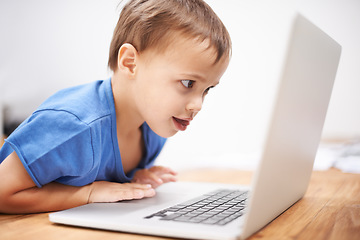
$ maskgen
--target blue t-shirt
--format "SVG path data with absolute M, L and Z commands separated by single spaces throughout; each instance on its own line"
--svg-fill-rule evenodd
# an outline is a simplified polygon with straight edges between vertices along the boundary
M 160 152 L 166 140 L 153 132 L 145 122 L 141 127 L 145 148 L 142 159 L 138 167 L 126 175 L 123 170 L 117 137 L 116 118 L 114 102 L 110 79 L 61 90 L 50 97 L 6 139 L 4 144 L 0 151 L 0 163 L 15 150 L 30 176 L 38 187 L 54 181 L 72 186 L 83 186 L 93 182 L 103 180 L 117 182 L 129 182 L 137 169 L 151 167 L 155 159 Z

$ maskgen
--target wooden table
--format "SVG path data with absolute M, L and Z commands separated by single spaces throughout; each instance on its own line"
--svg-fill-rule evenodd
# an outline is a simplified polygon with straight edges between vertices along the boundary
M 360 239 L 360 174 L 346 174 L 335 169 L 331 169 L 323 172 L 313 172 L 309 188 L 304 198 L 249 239 L 253 240 L 258 239 L 304 239 L 308 240 L 319 239 L 333 240 L 352 239 Z M 158 239 L 168 239 L 166 238 L 156 237 L 81 228 L 59 225 L 49 222 L 47 213 L 41 214 L 19 215 L 0 215 L 0 240 L 14 239 L 39 240 L 45 239 L 58 240 L 69 240 L 73 239 L 80 240 L 99 239 L 110 240 L 115 239 L 119 240 L 147 239 L 145 240 Z M 244 171 L 223 169 L 218 170 L 214 169 L 200 169 L 202 170 L 184 171 L 179 173 L 179 180 L 219 182 L 228 183 L 249 184 L 253 173 Z

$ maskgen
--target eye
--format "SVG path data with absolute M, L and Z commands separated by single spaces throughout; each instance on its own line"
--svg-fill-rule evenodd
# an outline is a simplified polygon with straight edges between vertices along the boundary
M 182 83 L 184 87 L 188 88 L 192 88 L 195 82 L 196 81 L 190 80 L 181 80 L 181 84 Z
M 213 88 L 213 86 L 212 86 L 208 88 L 204 91 L 204 96 L 207 95 L 211 88 Z

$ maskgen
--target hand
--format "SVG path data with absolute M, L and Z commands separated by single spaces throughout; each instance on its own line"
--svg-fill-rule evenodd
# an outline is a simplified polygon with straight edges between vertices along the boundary
M 159 186 L 164 183 L 170 182 L 174 182 L 177 180 L 175 176 L 177 175 L 177 173 L 169 168 L 161 166 L 154 166 L 149 169 L 142 169 L 137 171 L 134 176 L 131 182 L 134 183 L 151 184 L 152 188 L 156 188 Z
M 93 182 L 90 186 L 89 184 L 90 190 L 90 195 L 89 193 L 88 203 L 101 202 L 115 202 L 123 200 L 140 199 L 146 197 L 151 197 L 155 195 L 155 190 L 148 184 L 126 183 L 121 184 L 121 183 L 108 182 L 104 181 Z

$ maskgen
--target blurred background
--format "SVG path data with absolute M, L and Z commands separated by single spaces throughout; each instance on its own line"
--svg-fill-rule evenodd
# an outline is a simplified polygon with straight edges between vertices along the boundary
M 159 158 L 159 163 L 178 169 L 197 167 L 236 167 L 250 169 L 256 165 L 258 154 L 261 148 L 285 53 L 291 22 L 297 10 L 321 28 L 342 45 L 343 49 L 337 76 L 322 136 L 323 142 L 342 141 L 347 140 L 356 141 L 360 136 L 360 0 L 221 0 L 206 0 L 220 17 L 229 30 L 233 43 L 233 55 L 230 65 L 219 86 L 212 90 L 206 98 L 203 109 L 187 130 L 170 138 Z M 121 8 L 118 0 L 0 0 L 0 133 L 7 134 L 28 116 L 47 98 L 59 89 L 110 77 L 112 73 L 107 69 L 108 51 L 113 31 Z

